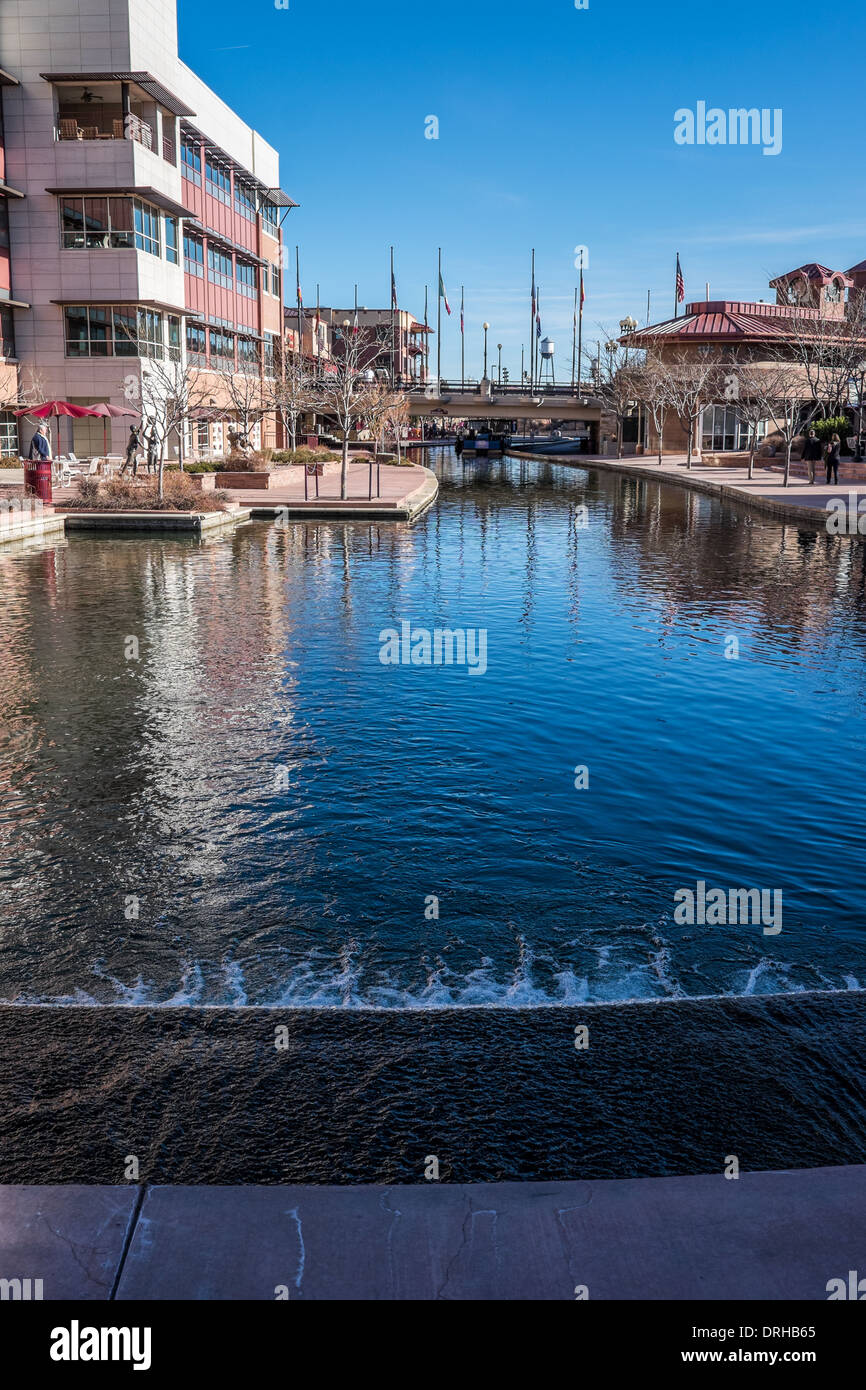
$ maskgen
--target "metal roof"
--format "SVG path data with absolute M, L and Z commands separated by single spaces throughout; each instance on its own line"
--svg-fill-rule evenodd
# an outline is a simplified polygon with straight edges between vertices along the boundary
M 686 305 L 686 315 L 640 329 L 619 339 L 621 343 L 639 347 L 649 345 L 661 339 L 680 339 L 686 341 L 712 341 L 783 340 L 790 337 L 795 323 L 801 328 L 804 323 L 822 321 L 818 310 L 810 307 L 799 309 L 788 306 L 734 301 L 709 301 Z
M 195 219 L 197 214 L 160 191 L 148 186 L 123 185 L 110 187 L 83 187 L 79 185 L 75 187 L 63 188 L 46 188 L 46 192 L 54 196 L 66 197 L 135 196 L 156 206 L 178 218 Z
M 216 156 L 219 163 L 241 176 L 242 180 L 250 185 L 262 196 L 275 206 L 289 209 L 300 206 L 280 188 L 270 188 L 249 169 L 231 156 L 219 145 L 197 127 L 185 120 L 182 123 L 182 135 L 191 136 Z
M 177 117 L 189 117 L 197 114 L 166 88 L 151 73 L 144 71 L 112 71 L 101 72 L 41 73 L 43 79 L 52 83 L 70 83 L 86 85 L 90 83 L 111 82 L 132 82 Z

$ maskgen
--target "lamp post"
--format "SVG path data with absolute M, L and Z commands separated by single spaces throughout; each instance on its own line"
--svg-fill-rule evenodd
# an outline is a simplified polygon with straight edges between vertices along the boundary
M 633 333 L 638 327 L 637 321 L 632 316 L 627 316 L 620 321 L 620 329 L 623 336 Z M 625 345 L 625 363 L 627 366 L 628 358 L 628 344 Z
M 484 342 L 484 357 L 483 378 L 487 380 L 487 366 L 488 358 L 487 337 L 490 326 L 488 322 L 483 322 Z

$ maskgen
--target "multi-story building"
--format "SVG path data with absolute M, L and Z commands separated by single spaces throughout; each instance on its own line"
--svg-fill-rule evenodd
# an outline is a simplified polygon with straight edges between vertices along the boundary
M 14 299 L 11 267 L 9 209 L 10 200 L 21 198 L 21 191 L 7 184 L 4 133 L 4 88 L 17 86 L 17 78 L 0 68 L 0 457 L 18 455 L 18 424 L 13 409 L 19 398 L 19 382 L 16 350 L 14 310 L 30 307 Z
M 754 366 L 789 356 L 796 358 L 790 348 L 808 335 L 810 325 L 844 320 L 866 283 L 866 261 L 846 272 L 832 270 L 818 263 L 807 263 L 772 280 L 769 287 L 777 292 L 775 301 L 702 301 L 687 303 L 682 315 L 632 332 L 619 340 L 624 347 L 646 350 L 664 362 L 684 361 L 706 355 L 724 367 L 718 378 L 721 383 L 739 360 Z M 712 456 L 748 450 L 751 426 L 734 401 L 720 395 L 702 408 L 691 445 Z M 689 442 L 673 411 L 669 411 L 664 428 L 663 449 L 667 452 L 684 452 Z M 758 429 L 758 439 L 771 435 L 775 422 L 769 419 Z M 652 453 L 658 446 L 657 437 L 647 428 L 647 448 Z M 808 384 L 804 378 L 803 405 L 808 409 Z
M 304 329 L 304 352 L 307 353 L 308 322 L 316 326 L 331 357 L 340 358 L 341 343 L 358 335 L 361 341 L 360 362 L 373 370 L 384 380 L 393 380 L 400 384 L 421 383 L 425 380 L 425 344 L 431 330 L 405 309 L 356 309 L 323 308 L 303 311 Z M 298 309 L 287 308 L 285 312 L 287 347 L 298 337 Z M 312 348 L 314 356 L 316 345 L 314 341 Z
M 199 371 L 199 407 L 189 436 L 172 447 L 220 452 L 231 403 L 225 387 L 234 373 L 267 374 L 282 331 L 282 220 L 293 203 L 280 189 L 278 153 L 178 59 L 176 0 L 4 0 L 0 9 L 0 58 L 19 81 L 6 89 L 6 159 L 9 182 L 26 196 L 11 201 L 9 220 L 16 295 L 31 307 L 16 314 L 16 341 L 23 383 L 32 382 L 40 395 L 86 404 L 99 400 L 145 410 L 156 362 L 191 362 Z M 103 452 L 103 422 L 75 421 L 75 453 Z M 129 421 L 113 421 L 112 451 L 121 452 Z M 275 422 L 267 417 L 255 442 L 275 442 Z

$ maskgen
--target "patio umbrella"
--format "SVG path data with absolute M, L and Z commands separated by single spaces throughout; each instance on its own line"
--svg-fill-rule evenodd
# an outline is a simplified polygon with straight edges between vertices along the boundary
M 140 418 L 140 412 L 125 407 L 115 406 L 109 403 L 96 403 L 89 408 L 90 414 L 103 417 L 104 447 L 104 454 L 107 454 L 107 418 L 133 417 Z
M 82 418 L 95 415 L 95 411 L 89 407 L 81 406 L 61 400 L 53 400 L 34 406 L 17 410 L 13 413 L 18 417 L 27 415 L 33 418 L 43 419 L 53 417 L 67 416 L 73 418 Z M 58 428 L 58 444 L 59 442 L 59 426 Z M 70 445 L 73 440 L 70 436 Z

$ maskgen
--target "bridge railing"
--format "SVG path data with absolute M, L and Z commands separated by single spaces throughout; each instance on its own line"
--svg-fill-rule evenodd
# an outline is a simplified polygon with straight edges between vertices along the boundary
M 541 398 L 546 399 L 553 397 L 584 401 L 588 404 L 598 404 L 598 398 L 593 388 L 584 383 L 579 389 L 571 384 L 535 383 L 531 386 L 527 383 L 510 382 L 500 384 L 492 383 L 490 396 L 481 394 L 478 382 L 448 380 L 443 378 L 437 384 L 434 380 L 426 383 L 409 382 L 397 383 L 397 387 L 413 394 L 424 395 L 431 391 L 430 399 L 435 399 L 443 395 L 462 395 L 481 400 L 499 399 L 503 397 Z

